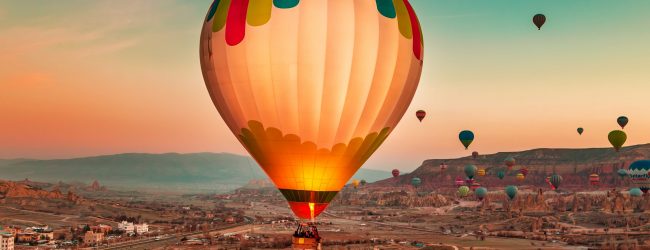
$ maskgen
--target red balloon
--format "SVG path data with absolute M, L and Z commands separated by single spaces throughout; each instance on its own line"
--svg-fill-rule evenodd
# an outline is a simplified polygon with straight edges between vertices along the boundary
M 425 118 L 426 114 L 427 113 L 423 110 L 419 110 L 416 112 L 416 116 L 420 122 Z

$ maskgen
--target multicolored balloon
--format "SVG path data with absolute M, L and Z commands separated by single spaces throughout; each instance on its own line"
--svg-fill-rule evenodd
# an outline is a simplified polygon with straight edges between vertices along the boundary
M 464 184 L 464 180 L 460 177 L 457 177 L 455 181 L 455 185 L 458 187 L 462 186 Z
M 546 176 L 545 182 L 550 186 L 551 190 L 555 190 L 555 186 L 554 188 L 553 183 L 552 185 L 550 181 L 551 177 L 549 175 L 547 178 Z
M 508 156 L 504 161 L 506 166 L 508 167 L 508 170 L 511 170 L 513 166 L 514 166 L 516 162 L 514 157 L 510 156 Z
M 460 197 L 465 197 L 469 194 L 470 190 L 468 186 L 460 186 L 458 189 L 458 193 Z
M 417 111 L 416 112 L 416 116 L 419 121 L 422 122 L 422 121 L 426 116 L 426 112 L 423 110 L 419 110 Z
M 641 189 L 637 188 L 631 188 L 629 191 L 630 196 L 635 197 L 639 197 L 643 195 L 643 193 Z
M 505 170 L 499 170 L 498 172 L 497 170 L 496 176 L 500 179 L 502 180 L 505 176 L 506 174 Z
M 599 184 L 600 183 L 600 179 L 598 174 L 594 173 L 589 176 L 589 180 L 590 184 L 594 186 Z
M 391 173 L 394 178 L 398 177 L 400 175 L 400 171 L 397 169 L 393 169 Z
M 356 179 L 353 179 L 352 182 L 352 184 L 355 189 L 358 188 L 359 184 L 360 186 L 360 181 Z
M 411 185 L 416 188 L 418 188 L 421 184 L 422 183 L 421 179 L 417 177 L 413 177 L 411 180 Z
M 423 63 L 423 44 L 420 24 L 409 1 L 374 1 L 216 0 L 212 4 L 203 23 L 200 40 L 200 63 L 207 89 L 214 104 L 230 130 L 259 164 L 287 200 L 294 213 L 302 219 L 313 219 L 321 213 L 351 177 L 378 148 L 396 126 L 408 108 L 418 85 Z
M 608 135 L 608 139 L 611 144 L 618 153 L 619 151 L 624 144 L 627 138 L 627 137 L 626 133 L 620 130 L 613 130 L 615 131 L 611 131 Z
M 528 175 L 528 171 L 529 172 L 527 168 L 521 168 L 520 170 L 519 168 L 519 173 L 520 173 L 524 175 L 524 177 Z
M 550 182 L 553 187 L 554 190 L 559 188 L 561 184 L 563 179 L 560 175 L 556 174 L 553 174 L 550 178 Z
M 464 147 L 466 148 L 464 149 L 468 149 L 468 148 L 473 141 L 474 139 L 474 134 L 472 131 L 466 130 L 464 130 L 459 133 L 459 139 Z
M 626 116 L 621 116 L 617 118 L 617 122 L 619 126 L 623 129 L 624 129 L 624 127 L 628 124 L 629 120 Z
M 510 200 L 513 200 L 516 196 L 518 192 L 518 188 L 515 186 L 514 186 L 510 185 L 512 186 L 507 186 L 504 191 Z
M 582 127 L 578 127 L 580 128 L 577 128 L 577 133 L 578 131 L 579 135 L 583 135 L 581 134 L 585 131 L 584 130 Z
M 481 185 L 481 184 L 477 182 L 473 182 L 470 187 L 471 190 L 473 191 L 482 186 Z
M 476 195 L 478 199 L 482 201 L 487 195 L 488 191 L 485 187 L 480 187 L 475 190 L 475 195 Z
M 469 179 L 473 179 L 477 172 L 477 167 L 474 165 L 468 164 L 470 165 L 466 165 L 464 169 L 464 173 L 465 173 L 467 178 Z
M 541 14 L 536 14 L 533 18 L 533 22 L 538 29 L 539 30 L 541 30 L 541 28 L 544 24 L 546 20 L 546 19 L 545 15 Z
M 480 176 L 485 176 L 486 174 L 486 170 L 482 168 L 480 168 L 479 170 L 478 168 L 477 175 Z
M 516 178 L 518 181 L 524 181 L 526 177 L 525 175 L 521 173 L 517 173 Z
M 640 189 L 643 193 L 647 193 L 650 188 L 650 160 L 640 160 L 634 162 L 629 166 L 628 173 L 632 183 Z

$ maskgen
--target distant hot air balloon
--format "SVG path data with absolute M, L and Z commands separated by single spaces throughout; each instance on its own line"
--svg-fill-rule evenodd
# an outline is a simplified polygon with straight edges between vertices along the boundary
M 480 154 L 476 151 L 473 151 L 472 153 L 472 157 L 473 159 L 477 159 L 479 155 Z
M 400 175 L 400 171 L 397 169 L 393 169 L 392 172 L 391 171 L 393 177 L 398 177 Z
M 550 181 L 551 177 L 549 175 L 547 178 L 546 176 L 545 182 L 550 186 L 551 190 L 555 190 L 555 186 L 554 188 L 553 183 L 552 185 Z
M 516 197 L 518 190 L 519 189 L 515 186 L 507 186 L 504 191 L 505 191 L 506 195 L 508 196 L 510 200 L 512 200 Z
M 499 169 L 501 170 L 498 170 L 496 174 L 499 179 L 503 179 L 504 178 L 506 174 L 505 170 Z
M 504 160 L 505 164 L 508 168 L 508 170 L 511 170 L 512 168 L 515 164 L 516 163 L 514 157 L 510 156 L 509 156 Z
M 356 179 L 355 178 L 352 182 L 352 184 L 355 189 L 358 188 L 358 187 L 360 183 L 360 181 Z
M 624 129 L 624 127 L 628 124 L 629 120 L 626 116 L 621 116 L 617 118 L 617 122 L 619 126 L 621 126 L 622 129 Z
M 631 188 L 629 191 L 630 196 L 635 197 L 639 197 L 643 195 L 643 193 L 641 189 L 637 188 Z
M 480 176 L 485 176 L 486 174 L 486 170 L 482 168 L 480 168 L 479 170 L 478 168 L 477 175 Z
M 579 135 L 583 135 L 581 134 L 585 131 L 584 130 L 582 127 L 578 127 L 580 128 L 577 128 L 577 133 L 578 131 Z
M 628 173 L 627 170 L 623 169 L 618 169 L 617 172 L 618 176 L 622 178 L 626 177 L 627 175 L 628 177 Z
M 560 186 L 562 182 L 562 178 L 561 176 L 557 174 L 553 174 L 550 178 L 550 182 L 554 188 L 554 189 L 558 189 Z
M 626 133 L 620 130 L 613 130 L 615 131 L 611 131 L 608 135 L 608 139 L 609 141 L 617 152 L 619 151 L 625 142 L 627 138 L 627 137 Z
M 470 187 L 471 190 L 473 191 L 480 187 L 481 187 L 481 183 L 480 185 L 478 182 L 473 182 Z
M 645 193 L 647 193 L 650 188 L 650 173 L 649 175 L 650 167 L 650 160 L 641 160 L 633 162 L 630 166 L 628 170 L 628 174 L 632 183 Z
M 599 175 L 595 173 L 594 173 L 589 176 L 589 181 L 591 185 L 595 185 L 594 186 L 599 184 L 600 182 Z
M 460 197 L 464 197 L 468 195 L 470 191 L 469 187 L 467 186 L 460 186 L 458 189 L 458 193 Z
M 525 175 L 521 173 L 517 173 L 516 178 L 518 181 L 524 181 L 526 177 L 525 176 Z
M 544 24 L 546 20 L 546 19 L 545 15 L 541 14 L 536 14 L 533 18 L 533 22 L 538 29 L 539 30 L 541 30 L 541 28 Z
M 528 175 L 528 171 L 529 172 L 527 168 L 521 168 L 520 170 L 519 168 L 519 173 L 520 173 L 524 175 L 524 177 Z
M 473 179 L 476 174 L 477 170 L 477 167 L 474 165 L 473 165 L 470 164 L 465 166 L 464 171 L 468 179 Z
M 411 180 L 411 185 L 416 188 L 418 188 L 421 184 L 422 183 L 421 179 L 417 177 L 413 177 Z
M 457 177 L 455 181 L 455 185 L 458 187 L 463 185 L 464 183 L 463 179 L 461 177 Z
M 417 119 L 421 122 L 426 116 L 426 112 L 423 110 L 418 110 L 417 112 L 416 110 L 416 115 Z
M 230 130 L 259 164 L 287 200 L 294 214 L 303 219 L 313 219 L 321 213 L 351 177 L 378 148 L 396 126 L 407 109 L 417 88 L 422 69 L 423 47 L 421 27 L 409 1 L 351 1 L 245 0 L 213 1 L 202 25 L 200 41 L 200 63 L 205 83 L 213 103 Z
M 360 182 L 361 185 L 364 186 L 368 183 L 367 182 L 365 179 L 362 179 Z
M 442 171 L 446 170 L 448 166 L 443 161 L 440 165 L 440 170 Z
M 479 200 L 483 200 L 486 197 L 487 193 L 487 189 L 484 187 L 480 187 L 475 190 L 475 194 Z
M 459 139 L 464 147 L 466 148 L 464 149 L 468 149 L 468 148 L 473 141 L 474 139 L 474 134 L 472 131 L 466 130 L 464 130 L 459 133 Z

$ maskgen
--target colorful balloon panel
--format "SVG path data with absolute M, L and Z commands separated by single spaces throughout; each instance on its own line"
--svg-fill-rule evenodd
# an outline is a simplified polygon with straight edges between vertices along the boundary
M 417 87 L 421 72 L 423 49 L 421 30 L 413 9 L 407 0 L 384 1 L 215 0 L 209 10 L 201 33 L 200 58 L 204 79 L 212 101 L 227 125 L 287 199 L 296 215 L 302 218 L 312 218 L 318 215 L 350 178 L 382 143 L 404 115 Z
M 640 160 L 634 162 L 630 165 L 628 170 L 628 174 L 632 183 L 645 193 L 647 193 L 650 188 L 650 160 Z

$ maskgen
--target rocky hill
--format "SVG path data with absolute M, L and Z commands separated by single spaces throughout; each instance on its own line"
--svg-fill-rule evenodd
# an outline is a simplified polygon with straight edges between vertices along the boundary
M 81 201 L 81 197 L 80 197 L 72 191 L 68 191 L 67 194 L 63 194 L 60 189 L 56 188 L 50 191 L 42 189 L 37 187 L 31 186 L 22 182 L 0 181 L 0 199 L 13 198 L 22 198 L 45 199 L 51 199 L 66 200 L 70 202 L 76 203 Z
M 617 152 L 610 148 L 564 149 L 549 149 L 545 148 L 535 149 L 518 152 L 502 152 L 494 154 L 481 155 L 474 160 L 471 156 L 454 159 L 433 159 L 425 160 L 420 167 L 411 173 L 380 181 L 373 185 L 380 186 L 408 185 L 413 177 L 419 177 L 422 181 L 422 189 L 429 189 L 454 186 L 454 180 L 458 177 L 466 178 L 463 170 L 465 165 L 473 164 L 480 168 L 486 169 L 488 175 L 476 177 L 477 181 L 485 186 L 528 185 L 546 187 L 545 178 L 553 173 L 559 173 L 563 178 L 563 187 L 574 188 L 580 188 L 589 187 L 588 176 L 593 173 L 599 174 L 602 183 L 598 186 L 602 188 L 626 185 L 625 181 L 620 179 L 615 172 L 620 168 L 626 168 L 634 161 L 644 159 L 650 159 L 650 144 L 645 144 L 626 147 Z M 495 175 L 498 169 L 507 169 L 503 161 L 510 156 L 516 158 L 516 164 L 503 180 L 498 179 Z M 515 176 L 520 168 L 525 168 L 529 171 L 526 180 L 522 182 L 516 181 Z M 445 171 L 441 171 L 440 165 L 444 161 L 448 166 Z

